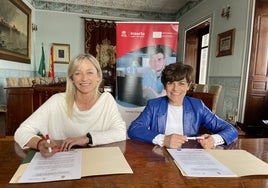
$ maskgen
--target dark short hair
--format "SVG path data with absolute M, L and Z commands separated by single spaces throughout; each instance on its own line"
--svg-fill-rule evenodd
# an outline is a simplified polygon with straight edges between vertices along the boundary
M 162 46 L 158 45 L 156 46 L 154 46 L 150 48 L 149 55 L 152 55 L 160 53 L 163 54 L 163 55 L 165 59 L 166 53 L 165 55 L 165 51 Z
M 180 62 L 175 62 L 177 63 L 173 63 L 166 66 L 162 72 L 161 81 L 164 86 L 169 82 L 179 81 L 184 79 L 185 77 L 189 85 L 192 81 L 193 77 L 193 70 L 192 66 L 185 64 L 184 64 Z
M 160 53 L 165 54 L 164 49 L 162 47 L 158 46 L 156 46 L 155 50 L 155 54 L 156 54 Z

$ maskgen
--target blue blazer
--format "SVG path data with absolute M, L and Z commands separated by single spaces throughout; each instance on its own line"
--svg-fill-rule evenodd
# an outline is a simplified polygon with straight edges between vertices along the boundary
M 183 127 L 184 135 L 189 136 L 197 136 L 199 132 L 200 125 L 202 125 L 208 129 L 214 134 L 218 134 L 225 140 L 225 144 L 229 144 L 236 140 L 238 136 L 238 132 L 232 125 L 220 118 L 208 109 L 200 99 L 185 96 L 183 102 Z M 132 122 L 128 129 L 128 136 L 132 139 L 147 142 L 151 142 L 159 134 L 165 134 L 165 132 L 167 117 L 168 100 L 167 95 L 163 97 L 157 98 L 149 100 L 144 110 L 137 119 Z

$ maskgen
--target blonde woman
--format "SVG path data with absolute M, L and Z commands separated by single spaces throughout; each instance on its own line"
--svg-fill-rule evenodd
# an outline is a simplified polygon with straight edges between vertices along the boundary
M 14 137 L 16 142 L 23 148 L 32 148 L 40 151 L 43 156 L 47 157 L 51 156 L 58 151 L 64 151 L 69 150 L 74 146 L 84 146 L 89 145 L 93 146 L 101 144 L 105 144 L 127 139 L 126 138 L 126 125 L 121 116 L 118 110 L 116 102 L 111 94 L 107 92 L 101 93 L 98 90 L 100 84 L 102 80 L 102 72 L 99 63 L 96 58 L 89 54 L 80 54 L 69 63 L 66 87 L 66 92 L 55 94 L 50 98 L 32 114 L 29 118 L 24 121 L 16 131 Z M 54 140 L 63 140 L 62 144 L 59 147 Z M 47 142 L 48 136 L 45 140 L 45 135 L 49 135 L 50 143 Z

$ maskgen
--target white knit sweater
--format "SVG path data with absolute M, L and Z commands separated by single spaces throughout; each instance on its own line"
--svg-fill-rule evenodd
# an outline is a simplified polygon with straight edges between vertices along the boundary
M 105 91 L 90 110 L 80 112 L 75 103 L 73 117 L 71 120 L 67 115 L 67 109 L 65 99 L 65 93 L 59 93 L 52 96 L 42 105 L 28 118 L 24 121 L 16 131 L 14 136 L 15 140 L 22 148 L 26 148 L 25 146 L 31 138 L 40 133 L 44 135 L 49 134 L 51 139 L 56 140 L 63 140 L 72 137 L 85 136 L 89 131 L 93 141 L 93 145 L 105 144 L 127 139 L 126 138 L 126 124 L 123 120 L 118 110 L 116 102 L 111 94 Z

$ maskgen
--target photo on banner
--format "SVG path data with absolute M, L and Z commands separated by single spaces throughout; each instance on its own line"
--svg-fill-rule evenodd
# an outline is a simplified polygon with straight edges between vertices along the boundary
M 161 72 L 166 65 L 176 62 L 177 45 L 178 35 L 178 22 L 162 22 L 158 23 L 154 22 L 150 23 L 145 22 L 137 23 L 133 22 L 127 23 L 125 22 L 121 23 L 119 22 L 116 29 L 117 33 L 117 51 L 116 64 L 117 86 L 117 90 L 116 94 L 118 103 L 123 106 L 133 108 L 147 105 L 147 100 L 165 95 L 164 87 L 161 82 Z
M 133 117 L 131 120 L 137 116 L 142 111 L 148 100 L 165 95 L 165 91 L 161 81 L 161 75 L 162 71 L 166 65 L 176 62 L 179 22 L 117 22 L 116 27 L 116 99 L 119 106 L 119 110 L 123 113 L 127 113 L 126 117 Z

